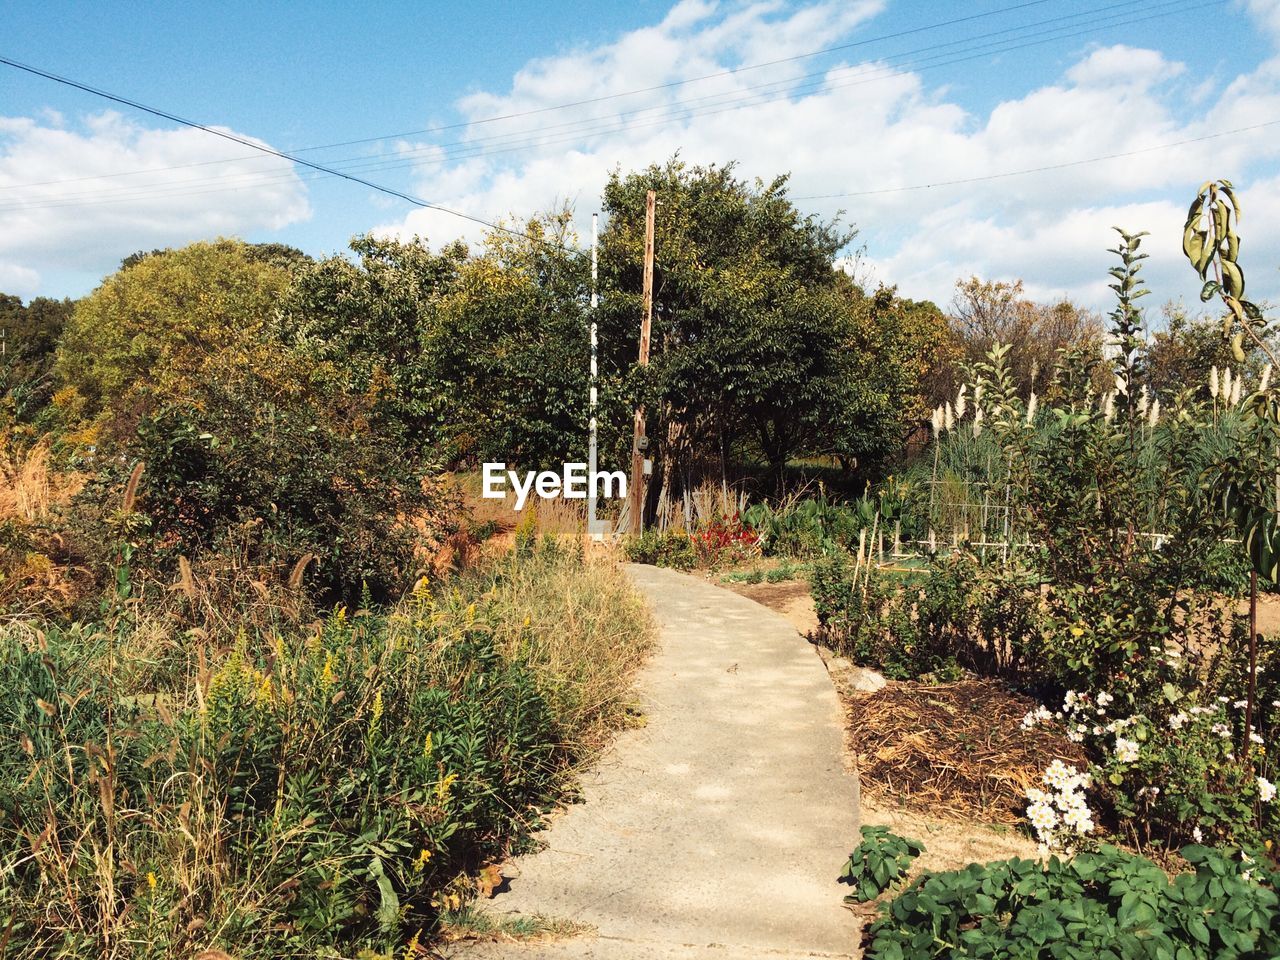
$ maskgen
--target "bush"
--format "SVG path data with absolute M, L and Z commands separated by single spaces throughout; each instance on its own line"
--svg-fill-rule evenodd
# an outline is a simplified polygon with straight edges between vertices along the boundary
M 1271 866 L 1237 851 L 1188 846 L 1181 853 L 1194 870 L 1171 879 L 1153 862 L 1106 845 L 1095 853 L 1083 853 L 1066 862 L 1052 857 L 1047 863 L 1018 859 L 969 866 L 961 870 L 925 874 L 882 909 L 882 917 L 867 930 L 867 957 L 876 960 L 923 960 L 939 956 L 1005 958 L 1043 956 L 1089 960 L 1102 956 L 1123 960 L 1259 958 L 1275 956 L 1280 949 L 1280 912 L 1277 908 L 1276 874 Z
M 638 536 L 628 537 L 623 544 L 624 555 L 629 562 L 669 567 L 679 570 L 691 570 L 697 565 L 699 557 L 698 550 L 693 539 L 683 531 L 670 531 L 660 532 L 655 529 L 648 529 Z
M 0 752 L 0 900 L 6 904 L 7 942 L 22 955 L 106 955 L 117 943 L 135 943 L 138 957 L 187 956 L 213 946 L 245 959 L 290 955 L 331 956 L 398 950 L 469 889 L 457 876 L 509 850 L 568 785 L 570 764 L 619 719 L 626 682 L 648 635 L 636 601 L 608 568 L 587 566 L 572 552 L 539 553 L 457 582 L 444 598 L 422 587 L 392 611 L 337 609 L 309 629 L 291 625 L 230 638 L 225 648 L 194 633 L 167 639 L 125 613 L 100 625 L 0 630 L 0 737 L 15 748 Z

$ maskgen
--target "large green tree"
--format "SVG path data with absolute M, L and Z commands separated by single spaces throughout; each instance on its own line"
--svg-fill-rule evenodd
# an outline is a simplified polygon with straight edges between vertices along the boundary
M 602 334 L 611 371 L 620 376 L 636 364 L 643 256 L 645 193 L 652 188 L 658 197 L 651 362 L 640 392 L 650 405 L 650 435 L 657 437 L 666 475 L 694 484 L 710 465 L 738 457 L 762 461 L 779 481 L 789 459 L 825 453 L 867 464 L 897 449 L 919 405 L 912 394 L 918 375 L 907 362 L 936 311 L 899 304 L 890 291 L 868 298 L 838 266 L 838 256 L 855 232 L 801 213 L 787 196 L 787 178 L 751 184 L 736 177 L 733 166 L 690 167 L 677 159 L 630 175 L 614 174 L 606 185 L 604 203 L 609 219 L 602 243 Z

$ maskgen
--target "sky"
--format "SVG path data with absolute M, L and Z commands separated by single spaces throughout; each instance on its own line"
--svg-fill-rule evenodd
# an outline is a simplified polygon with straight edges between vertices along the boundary
M 0 55 L 354 174 L 481 220 L 510 222 L 569 203 L 584 238 L 607 176 L 679 156 L 691 164 L 734 163 L 745 180 L 786 174 L 798 208 L 857 228 L 848 263 L 864 283 L 896 284 L 901 295 L 948 304 L 959 278 L 1021 279 L 1032 297 L 1108 309 L 1113 226 L 1145 231 L 1150 304 L 1197 299 L 1199 284 L 1179 250 L 1185 210 L 1202 180 L 1229 177 L 1243 196 L 1242 253 L 1250 299 L 1280 302 L 1280 0 L 983 0 L 962 4 L 916 0 L 559 2 L 222 2 L 215 4 L 6 0 L 0 15 Z M 0 291 L 23 296 L 80 296 L 90 291 L 131 252 L 221 236 L 290 243 L 316 256 L 342 252 L 353 235 L 372 232 L 441 245 L 459 236 L 478 241 L 484 228 L 0 64 Z

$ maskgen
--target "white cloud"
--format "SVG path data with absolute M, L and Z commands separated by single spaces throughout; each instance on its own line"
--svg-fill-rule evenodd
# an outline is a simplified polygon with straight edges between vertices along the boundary
M 582 228 L 611 169 L 635 169 L 679 153 L 691 163 L 741 161 L 741 174 L 768 178 L 789 171 L 795 197 L 875 191 L 1060 165 L 1052 171 L 929 189 L 799 201 L 801 208 L 829 216 L 844 207 L 868 244 L 868 266 L 908 295 L 948 302 L 955 278 L 969 274 L 1025 278 L 1029 290 L 1049 297 L 1066 293 L 1104 307 L 1112 224 L 1150 231 L 1148 272 L 1157 300 L 1195 291 L 1194 275 L 1180 262 L 1179 227 L 1191 191 L 1208 176 L 1231 176 L 1254 206 L 1278 186 L 1269 176 L 1280 153 L 1277 127 L 1155 151 L 1150 148 L 1280 119 L 1280 59 L 1212 84 L 1156 50 L 1116 45 L 1085 49 L 1054 84 L 1017 91 L 983 113 L 974 113 L 922 74 L 892 68 L 884 62 L 847 59 L 813 81 L 814 61 L 804 60 L 477 127 L 476 137 L 515 133 L 538 140 L 533 149 L 425 164 L 416 171 L 418 194 L 481 215 L 529 214 L 562 199 L 576 200 Z M 765 2 L 727 8 L 683 0 L 661 22 L 605 44 L 532 61 L 516 74 L 508 91 L 474 93 L 458 104 L 469 119 L 518 113 L 724 71 L 743 63 L 778 59 L 882 32 L 883 19 L 863 31 L 882 4 L 820 2 L 796 9 Z M 1280 285 L 1267 265 L 1280 261 L 1280 225 L 1250 212 L 1245 224 L 1246 263 L 1256 263 L 1257 296 L 1278 297 Z M 378 228 L 381 232 L 425 235 L 435 243 L 480 231 L 445 215 L 419 210 Z M 752 97 L 751 86 L 774 81 L 793 85 L 785 95 L 740 109 L 716 109 L 731 97 Z M 1249 14 L 1280 35 L 1280 0 L 1247 0 Z M 682 101 L 711 95 L 693 116 L 673 114 Z M 620 111 L 652 109 L 621 124 L 605 119 Z M 502 140 L 484 140 L 477 147 L 501 147 Z M 1081 165 L 1077 160 L 1131 154 Z M 1193 116 L 1185 106 L 1198 97 Z
M 136 250 L 184 243 L 197 239 L 281 228 L 311 215 L 304 185 L 289 162 L 264 155 L 253 156 L 250 149 L 194 129 L 149 130 L 111 111 L 84 118 L 78 127 L 69 126 L 60 115 L 45 113 L 40 119 L 0 116 L 0 290 L 35 291 L 41 269 L 101 274 L 114 268 L 122 257 Z

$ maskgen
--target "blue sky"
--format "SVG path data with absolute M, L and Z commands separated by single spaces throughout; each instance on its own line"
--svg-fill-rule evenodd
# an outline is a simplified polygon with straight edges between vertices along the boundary
M 1103 307 L 1110 224 L 1150 229 L 1152 301 L 1195 294 L 1194 276 L 1178 260 L 1180 214 L 1201 179 L 1231 175 L 1245 190 L 1244 254 L 1253 296 L 1280 300 L 1280 124 L 1158 151 L 1149 148 L 1280 120 L 1280 0 L 1212 3 L 1093 0 L 956 4 L 907 0 L 795 3 L 538 3 L 89 4 L 9 0 L 0 16 L 3 55 L 289 150 L 404 133 L 409 135 L 307 152 L 309 159 L 357 166 L 364 176 L 488 219 L 521 217 L 568 200 L 585 226 L 609 169 L 639 167 L 679 151 L 692 162 L 738 160 L 747 177 L 791 172 L 797 197 L 822 197 L 1000 174 L 1120 153 L 1130 157 L 965 185 L 798 202 L 827 217 L 839 210 L 860 229 L 860 275 L 945 303 L 958 276 L 1022 278 L 1036 297 L 1069 296 Z M 224 234 L 293 243 L 314 254 L 341 250 L 351 235 L 371 230 L 439 241 L 479 235 L 474 225 L 311 174 L 239 147 L 0 66 L 0 289 L 27 296 L 84 294 L 128 252 Z M 783 58 L 788 61 L 704 80 L 690 79 Z M 474 124 L 489 117 L 529 111 L 531 116 Z M 570 109 L 547 109 L 588 98 L 609 98 Z

